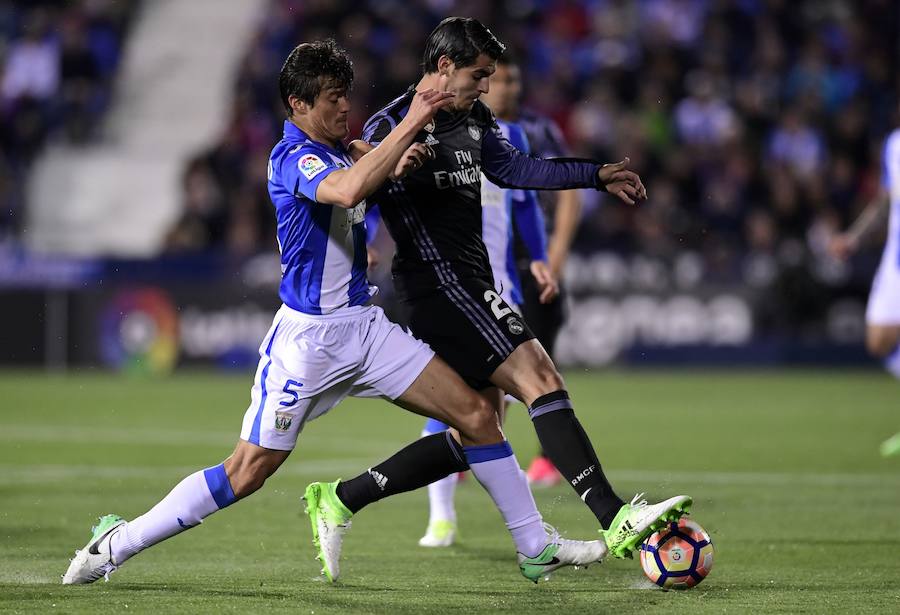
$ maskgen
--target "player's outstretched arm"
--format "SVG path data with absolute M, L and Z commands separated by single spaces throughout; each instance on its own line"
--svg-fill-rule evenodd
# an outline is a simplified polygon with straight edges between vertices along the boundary
M 432 119 L 438 110 L 450 104 L 454 94 L 432 90 L 425 90 L 415 94 L 405 117 L 397 125 L 378 147 L 365 154 L 350 168 L 332 172 L 319 183 L 316 192 L 316 200 L 321 203 L 327 203 L 346 208 L 353 207 L 380 187 L 397 167 L 418 132 Z
M 876 197 L 863 211 L 847 231 L 835 234 L 830 240 L 828 248 L 831 255 L 840 260 L 844 260 L 857 250 L 861 242 L 875 230 L 885 223 L 889 209 L 890 198 L 886 189 L 882 187 Z
M 591 160 L 572 158 L 541 159 L 529 156 L 512 146 L 495 125 L 492 129 L 487 131 L 482 142 L 482 170 L 489 179 L 499 186 L 507 188 L 549 189 L 554 190 L 577 188 L 593 188 L 606 191 L 629 204 L 646 197 L 646 191 L 638 175 L 627 168 L 629 162 L 628 158 L 613 164 L 600 165 Z

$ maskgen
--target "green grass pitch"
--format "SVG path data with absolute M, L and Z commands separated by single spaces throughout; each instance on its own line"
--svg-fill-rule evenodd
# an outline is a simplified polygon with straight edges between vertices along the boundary
M 331 586 L 321 580 L 299 499 L 306 482 L 353 476 L 417 437 L 423 421 L 381 401 L 350 400 L 306 428 L 292 457 L 259 493 L 208 519 L 202 526 L 138 555 L 103 584 L 65 588 L 58 583 L 75 548 L 81 548 L 97 515 L 113 511 L 129 518 L 144 512 L 187 473 L 218 463 L 229 453 L 237 436 L 252 377 L 189 373 L 158 380 L 80 372 L 54 377 L 22 372 L 0 372 L 0 612 L 162 613 L 167 612 L 417 613 L 600 613 L 897 612 L 900 600 L 900 458 L 881 459 L 877 444 L 900 429 L 900 385 L 880 373 L 826 371 L 782 372 L 575 372 L 566 375 L 579 413 L 620 496 L 643 490 L 651 499 L 684 492 L 695 497 L 693 517 L 709 531 L 718 551 L 711 576 L 688 592 L 664 592 L 646 585 L 637 560 L 609 561 L 586 570 L 560 570 L 549 582 L 533 585 L 519 575 L 510 538 L 484 491 L 471 479 L 458 488 L 461 541 L 449 550 L 425 550 L 416 545 L 427 519 L 425 490 L 381 502 L 358 514 L 345 543 L 341 583 Z M 594 517 L 564 484 L 534 494 L 545 519 L 570 537 L 595 537 Z M 512 409 L 507 433 L 524 466 L 537 443 L 521 406 Z

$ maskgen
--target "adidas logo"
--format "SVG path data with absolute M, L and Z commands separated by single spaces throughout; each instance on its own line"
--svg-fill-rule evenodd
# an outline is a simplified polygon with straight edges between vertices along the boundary
M 429 133 L 426 138 L 424 142 L 427 145 L 432 146 L 439 145 L 440 142 L 431 134 Z
M 370 468 L 368 472 L 372 477 L 382 492 L 386 489 L 386 484 L 389 479 L 379 472 L 375 471 Z

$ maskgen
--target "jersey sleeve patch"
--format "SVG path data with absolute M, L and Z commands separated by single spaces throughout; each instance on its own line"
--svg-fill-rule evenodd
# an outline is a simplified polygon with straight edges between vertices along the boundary
M 305 179 L 310 180 L 329 167 L 318 155 L 307 153 L 300 156 L 297 163 L 299 171 L 307 178 Z

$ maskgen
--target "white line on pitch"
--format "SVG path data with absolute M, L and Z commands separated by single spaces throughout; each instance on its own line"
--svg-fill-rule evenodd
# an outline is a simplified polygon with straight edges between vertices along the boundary
M 863 473 L 789 473 L 684 471 L 676 474 L 671 471 L 626 469 L 609 471 L 612 480 L 635 482 L 654 487 L 672 484 L 691 486 L 741 486 L 756 485 L 801 488 L 807 486 L 836 487 L 900 487 L 900 476 L 893 474 Z M 166 466 L 144 465 L 138 466 L 35 464 L 28 465 L 2 464 L 0 468 L 0 485 L 16 485 L 76 479 L 156 479 L 164 477 L 174 479 L 200 469 L 199 466 Z M 317 475 L 324 479 L 350 472 L 361 472 L 378 461 L 380 457 L 355 457 L 349 458 L 289 461 L 278 471 L 278 475 L 302 476 Z

